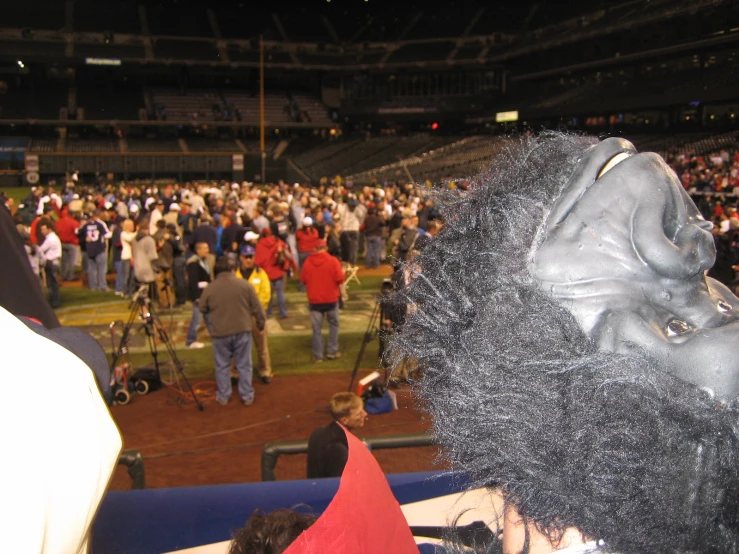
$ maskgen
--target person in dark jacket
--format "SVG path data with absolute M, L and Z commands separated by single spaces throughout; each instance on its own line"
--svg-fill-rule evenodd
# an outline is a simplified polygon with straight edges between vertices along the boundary
M 187 260 L 184 246 L 176 224 L 168 223 L 167 228 L 169 235 L 169 240 L 172 250 L 173 260 L 172 271 L 176 306 L 184 305 L 187 298 L 187 290 L 186 267 Z
M 107 268 L 107 240 L 111 238 L 112 234 L 107 226 L 100 217 L 102 210 L 96 210 L 94 217 L 79 228 L 78 232 L 80 243 L 85 243 L 85 250 L 87 257 L 87 266 L 89 286 L 90 290 L 108 291 L 106 278 Z
M 383 249 L 383 243 L 382 234 L 385 223 L 381 217 L 377 213 L 376 208 L 370 208 L 366 217 L 363 223 L 363 231 L 367 241 L 367 252 L 365 266 L 368 269 L 374 269 L 379 267 Z
M 207 260 L 212 274 L 216 258 L 215 254 L 217 250 L 218 242 L 218 231 L 212 218 L 207 214 L 202 214 L 199 225 L 195 230 L 190 237 L 190 244 L 193 246 L 199 242 L 204 242 L 208 244 L 209 252 Z
M 210 333 L 211 327 L 210 319 L 207 314 L 203 315 L 199 308 L 199 300 L 203 291 L 211 281 L 211 274 L 207 259 L 210 251 L 207 243 L 203 242 L 199 242 L 194 245 L 195 254 L 188 259 L 187 264 L 187 272 L 189 292 L 189 296 L 193 303 L 193 307 L 192 316 L 186 337 L 186 346 L 195 349 L 205 347 L 202 342 L 197 341 L 197 331 L 203 319 L 205 319 L 206 326 Z
M 341 392 L 333 395 L 330 401 L 329 408 L 334 421 L 327 425 L 316 428 L 311 435 L 308 446 L 307 473 L 307 479 L 329 478 L 341 476 L 348 457 L 348 448 L 346 436 L 342 426 L 350 431 L 361 428 L 365 425 L 368 416 L 364 408 L 363 401 L 357 394 L 350 392 Z
M 239 217 L 234 212 L 231 216 L 229 225 L 224 228 L 220 239 L 220 245 L 222 252 L 227 253 L 238 254 L 238 250 L 241 243 L 247 230 L 247 228 L 243 226 Z

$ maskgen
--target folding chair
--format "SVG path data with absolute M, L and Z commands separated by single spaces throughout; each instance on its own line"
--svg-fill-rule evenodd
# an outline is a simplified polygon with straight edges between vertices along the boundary
M 344 283 L 348 286 L 351 281 L 355 281 L 358 285 L 362 285 L 358 277 L 357 273 L 359 269 L 359 266 L 353 266 L 346 263 L 342 265 L 343 267 L 345 275 L 345 279 Z

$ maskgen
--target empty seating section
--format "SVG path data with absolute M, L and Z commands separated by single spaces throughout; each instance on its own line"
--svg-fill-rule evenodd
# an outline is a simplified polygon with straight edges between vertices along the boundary
M 294 94 L 292 103 L 285 95 L 276 95 L 266 94 L 265 99 L 265 120 L 267 125 L 271 126 L 291 123 L 310 122 L 314 125 L 330 125 L 331 121 L 325 107 L 321 102 L 306 95 Z M 260 108 L 258 95 L 253 95 L 242 92 L 224 92 L 224 97 L 227 105 L 236 109 L 240 114 L 242 121 L 259 121 L 259 114 Z
M 410 43 L 403 46 L 394 52 L 388 59 L 388 63 L 408 63 L 419 59 L 438 60 L 443 60 L 452 52 L 454 45 L 453 41 L 438 43 Z
M 374 169 L 393 164 L 399 164 L 399 160 L 414 157 L 447 144 L 454 139 L 422 135 L 407 137 L 388 136 L 335 142 L 320 146 L 299 154 L 292 159 L 304 171 L 316 179 L 325 176 L 362 174 Z
M 39 152 L 44 153 L 53 152 L 57 150 L 57 139 L 40 139 L 31 139 L 26 149 L 30 152 Z
M 121 83 L 99 82 L 79 80 L 76 90 L 77 107 L 84 109 L 84 120 L 139 120 L 139 109 L 144 107 L 144 99 L 138 86 L 127 86 Z
M 243 140 L 241 142 L 246 148 L 248 153 L 261 153 L 261 144 L 259 140 Z M 265 152 L 271 153 L 277 145 L 278 141 L 266 139 L 265 142 Z
M 739 138 L 739 131 L 735 130 L 721 134 L 702 137 L 696 140 L 690 142 L 686 142 L 680 145 L 681 150 L 687 152 L 693 152 L 699 155 L 703 155 L 718 151 L 722 149 L 736 149 Z
M 349 140 L 342 140 L 329 143 L 316 148 L 311 149 L 294 157 L 293 160 L 302 170 L 313 173 L 313 168 L 333 157 L 343 155 L 343 151 L 351 148 L 362 140 L 358 139 L 351 139 Z
M 66 86 L 48 87 L 30 87 L 25 86 L 17 88 L 13 87 L 5 94 L 0 97 L 0 119 L 24 119 L 28 118 L 47 119 L 60 119 L 60 108 L 67 106 L 67 97 L 68 91 Z
M 97 139 L 93 140 L 79 139 L 67 139 L 66 151 L 71 152 L 89 153 L 106 152 L 120 152 L 120 144 L 118 139 Z
M 172 90 L 154 90 L 151 95 L 156 111 L 157 119 L 171 121 L 204 122 L 213 122 L 222 108 L 222 99 L 217 91 L 193 91 L 186 95 L 181 95 Z
M 488 136 L 478 136 L 461 139 L 446 145 L 425 152 L 419 156 L 414 156 L 402 162 L 397 162 L 369 171 L 347 176 L 359 183 L 375 180 L 380 181 L 399 178 L 408 179 L 406 168 L 415 182 L 422 182 L 428 180 L 435 182 L 473 177 L 478 174 L 497 149 L 500 139 Z
M 53 43 L 49 42 L 41 42 L 13 40 L 1 42 L 4 55 L 8 57 L 14 57 L 18 59 L 27 61 L 34 58 L 44 59 L 45 58 L 60 58 L 64 56 L 65 50 L 65 45 L 60 42 Z
M 112 44 L 90 43 L 75 43 L 75 55 L 82 57 L 95 57 L 108 58 L 131 59 L 140 59 L 145 57 L 145 51 L 143 43 L 133 44 Z
M 182 152 L 178 139 L 147 139 L 127 138 L 128 151 L 133 152 Z
M 188 147 L 191 152 L 240 152 L 242 151 L 233 139 L 218 139 L 196 138 L 188 138 L 187 143 Z
M 191 91 L 184 95 L 172 90 L 159 89 L 150 92 L 158 120 L 195 122 L 236 121 L 258 125 L 260 112 L 259 97 L 246 92 L 224 91 Z M 268 126 L 277 126 L 298 123 L 309 123 L 313 125 L 331 126 L 331 121 L 324 105 L 316 99 L 306 95 L 297 94 L 292 97 L 292 102 L 283 94 L 266 94 L 265 99 L 265 121 Z
M 154 54 L 156 58 L 165 59 L 188 59 L 210 61 L 218 61 L 218 52 L 213 42 L 209 41 L 200 41 L 169 39 L 156 39 L 154 46 Z

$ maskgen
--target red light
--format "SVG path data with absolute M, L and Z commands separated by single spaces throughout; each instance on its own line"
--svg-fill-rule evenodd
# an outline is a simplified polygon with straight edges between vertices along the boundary
M 431 126 L 432 131 L 433 130 L 437 130 L 439 128 L 439 124 L 437 122 L 433 122 Z

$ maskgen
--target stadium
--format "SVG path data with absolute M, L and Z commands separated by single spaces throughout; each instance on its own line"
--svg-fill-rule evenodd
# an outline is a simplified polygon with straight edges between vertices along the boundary
M 4 11 L 0 36 L 0 195 L 7 216 L 0 304 L 11 315 L 31 318 L 47 330 L 74 328 L 105 350 L 105 362 L 76 353 L 73 339 L 51 339 L 71 350 L 92 368 L 123 442 L 89 536 L 89 552 L 221 553 L 254 511 L 309 505 L 316 515 L 328 510 L 341 479 L 306 479 L 311 431 L 331 421 L 333 393 L 357 391 L 376 412 L 352 431 L 370 447 L 422 552 L 441 552 L 450 528 L 468 529 L 462 546 L 472 552 L 493 552 L 504 519 L 477 526 L 479 496 L 459 502 L 456 516 L 437 502 L 480 483 L 457 473 L 459 452 L 440 438 L 439 412 L 425 392 L 438 359 L 425 359 L 402 331 L 405 321 L 423 337 L 424 301 L 410 284 L 435 275 L 439 255 L 460 266 L 469 261 L 435 243 L 474 210 L 489 200 L 474 195 L 506 168 L 490 160 L 516 159 L 511 146 L 597 138 L 621 153 L 655 152 L 674 173 L 690 217 L 713 223 L 716 262 L 690 275 L 717 280 L 728 292 L 718 307 L 733 305 L 739 264 L 739 1 L 725 0 L 450 2 L 436 6 L 372 0 L 314 0 L 298 3 L 162 1 L 15 0 Z M 221 275 L 227 272 L 248 283 L 247 314 L 236 301 L 212 307 Z M 238 328 L 247 348 L 224 343 L 223 328 Z M 685 316 L 666 323 L 673 337 L 696 323 Z M 312 264 L 319 254 L 337 266 L 341 279 Z M 702 550 L 656 548 L 654 552 L 731 552 L 716 546 Z M 66 401 L 44 406 L 44 419 L 63 411 Z M 80 474 L 60 471 L 59 480 L 75 480 Z M 451 318 L 449 333 L 467 333 Z M 532 192 L 531 206 L 545 202 Z

